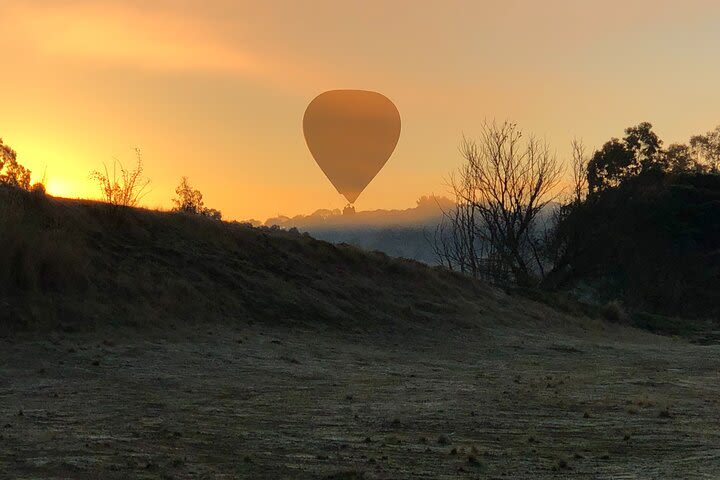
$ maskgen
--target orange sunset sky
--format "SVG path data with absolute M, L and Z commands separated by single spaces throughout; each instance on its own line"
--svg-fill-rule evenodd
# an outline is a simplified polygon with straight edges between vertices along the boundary
M 153 189 L 143 202 L 148 207 L 167 208 L 182 174 L 205 194 L 206 205 L 220 209 L 228 219 L 265 218 L 279 214 L 309 213 L 319 208 L 342 208 L 345 203 L 312 159 L 303 139 L 302 120 L 305 108 L 316 95 L 330 89 L 373 89 L 392 99 L 402 115 L 402 133 L 393 157 L 356 202 L 357 209 L 410 208 L 421 194 L 444 193 L 443 178 L 461 162 L 456 147 L 463 132 L 471 137 L 482 119 L 510 119 L 549 141 L 563 158 L 574 135 L 583 138 L 588 147 L 596 147 L 631 124 L 650 120 L 665 142 L 686 141 L 691 134 L 708 131 L 720 122 L 720 2 L 707 0 L 393 1 L 91 0 L 1 0 L 0 5 L 0 137 L 17 151 L 19 161 L 32 169 L 36 180 L 46 171 L 49 193 L 60 196 L 97 198 L 96 188 L 88 179 L 88 172 L 115 157 L 131 165 L 134 147 L 141 147 Z

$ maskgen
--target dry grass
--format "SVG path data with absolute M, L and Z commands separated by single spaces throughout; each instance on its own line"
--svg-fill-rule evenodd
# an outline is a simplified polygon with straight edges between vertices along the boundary
M 378 322 L 392 322 L 400 315 L 406 319 L 451 319 L 473 310 L 477 299 L 494 293 L 482 285 L 413 261 L 399 260 L 346 245 L 337 246 L 291 232 L 209 220 L 200 216 L 118 207 L 96 202 L 63 200 L 2 188 L 0 197 L 0 298 L 14 307 L 16 313 L 2 321 L 3 331 L 52 326 L 85 330 L 105 323 L 164 327 L 167 323 L 225 321 L 253 318 L 298 324 L 321 321 L 338 326 L 351 324 L 360 328 Z

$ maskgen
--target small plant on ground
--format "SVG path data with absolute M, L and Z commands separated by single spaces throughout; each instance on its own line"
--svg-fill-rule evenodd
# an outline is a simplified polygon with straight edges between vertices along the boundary
M 570 470 L 571 468 L 568 462 L 565 458 L 559 458 L 557 461 L 555 466 L 555 470 Z
M 468 456 L 468 464 L 475 467 L 482 467 L 483 465 L 481 461 L 473 454 L 472 454 Z

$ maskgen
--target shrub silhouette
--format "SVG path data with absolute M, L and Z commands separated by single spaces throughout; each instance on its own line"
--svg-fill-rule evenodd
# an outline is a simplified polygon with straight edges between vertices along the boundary
M 220 221 L 222 217 L 221 211 L 214 209 L 205 207 L 202 193 L 198 190 L 193 188 L 189 183 L 188 177 L 183 176 L 179 185 L 175 190 L 177 197 L 172 200 L 175 205 L 173 211 L 206 216 Z
M 44 182 L 39 182 L 31 185 L 31 171 L 17 162 L 17 153 L 8 145 L 4 143 L 0 137 L 0 184 L 1 184 L 41 193 L 45 193 Z
M 143 177 L 143 173 L 142 156 L 140 150 L 136 149 L 136 155 L 137 161 L 136 165 L 132 170 L 126 169 L 122 163 L 118 160 L 114 159 L 112 167 L 112 172 L 110 172 L 106 164 L 103 164 L 104 172 L 97 170 L 90 172 L 90 179 L 95 180 L 98 184 L 100 188 L 103 200 L 112 205 L 133 207 L 138 205 L 139 201 L 146 195 L 150 180 Z

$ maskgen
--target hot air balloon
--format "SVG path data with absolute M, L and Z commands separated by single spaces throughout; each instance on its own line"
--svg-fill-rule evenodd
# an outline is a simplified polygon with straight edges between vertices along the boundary
M 318 165 L 338 191 L 352 205 L 366 187 L 383 167 L 395 149 L 399 138 L 401 127 L 400 115 L 394 104 L 382 94 L 370 91 L 356 90 L 332 90 L 318 95 L 308 106 L 303 117 L 303 130 L 307 145 Z

